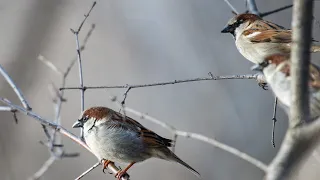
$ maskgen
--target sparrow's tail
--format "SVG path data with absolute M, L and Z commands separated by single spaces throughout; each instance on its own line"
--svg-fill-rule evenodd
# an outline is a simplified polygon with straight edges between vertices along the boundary
M 178 157 L 170 150 L 167 148 L 163 149 L 162 151 L 158 151 L 157 153 L 157 157 L 161 159 L 165 159 L 170 161 L 174 161 L 182 165 L 192 172 L 194 174 L 199 178 L 201 179 L 200 174 L 199 172 L 198 172 L 193 168 L 189 165 L 183 161 Z
M 311 50 L 311 52 L 315 53 L 316 52 L 320 52 L 320 45 L 312 45 Z

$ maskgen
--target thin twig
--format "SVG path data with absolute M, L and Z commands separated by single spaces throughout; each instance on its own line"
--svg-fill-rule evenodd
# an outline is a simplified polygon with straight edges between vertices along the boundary
M 145 84 L 134 84 L 130 85 L 128 84 L 124 85 L 120 85 L 100 86 L 96 86 L 76 87 L 70 87 L 60 88 L 60 90 L 66 90 L 79 89 L 79 90 L 83 89 L 87 90 L 92 89 L 108 89 L 115 88 L 122 89 L 126 89 L 130 87 L 133 88 L 142 88 L 147 87 L 160 86 L 176 84 L 183 83 L 191 82 L 206 81 L 216 80 L 233 79 L 254 79 L 258 81 L 263 81 L 265 82 L 264 76 L 260 73 L 256 73 L 258 74 L 237 75 L 214 76 L 204 77 L 194 78 L 190 79 L 186 79 L 170 81 L 153 83 Z
M 239 14 L 239 13 L 236 9 L 229 1 L 230 0 L 225 0 L 223 1 L 227 3 L 227 4 L 231 9 L 231 10 L 237 14 Z
M 40 179 L 40 178 L 51 166 L 55 161 L 55 157 L 51 156 L 42 166 L 33 176 L 28 179 L 31 180 L 35 180 Z
M 276 13 L 290 8 L 294 6 L 291 4 L 292 5 L 287 5 L 283 7 L 270 11 L 262 13 L 260 13 L 260 17 L 263 17 Z
M 14 119 L 16 124 L 18 124 L 18 120 L 16 111 L 14 110 L 11 112 L 13 113 L 13 117 Z
M 48 67 L 59 75 L 61 75 L 62 77 L 63 73 L 59 68 L 58 68 L 50 61 L 40 54 L 39 56 L 38 54 L 38 60 L 40 60 L 42 62 Z
M 0 64 L 0 72 L 2 75 L 6 80 L 12 88 L 17 95 L 22 104 L 24 108 L 30 110 L 32 109 L 29 105 L 22 93 L 21 91 L 15 84 L 11 78 L 2 66 Z
M 249 11 L 250 12 L 257 15 L 260 15 L 259 11 L 256 4 L 255 0 L 247 0 L 247 7 Z
M 82 178 L 90 172 L 100 165 L 102 164 L 99 162 L 98 162 L 95 164 L 87 170 L 84 172 L 79 176 L 74 180 L 78 180 Z
M 86 20 L 89 16 L 91 12 L 97 3 L 98 2 L 94 1 L 90 9 L 87 14 L 84 15 L 85 18 L 83 20 L 78 28 L 79 29 L 75 32 L 79 33 L 80 32 L 82 27 Z
M 95 24 L 92 24 L 91 28 L 88 32 L 84 39 L 80 49 L 81 52 L 86 49 L 86 46 L 88 41 L 91 36 L 93 31 L 95 28 Z M 68 76 L 70 71 L 71 71 L 71 69 L 77 61 L 77 55 L 70 63 L 64 74 L 64 77 L 67 77 Z
M 43 126 L 43 128 L 47 137 L 49 141 L 45 144 L 49 149 L 50 154 L 51 152 L 51 158 L 55 159 L 51 162 L 53 163 L 55 160 L 65 158 L 71 158 L 78 157 L 80 153 L 66 153 L 62 150 L 63 146 L 61 140 L 60 134 L 58 135 L 56 130 L 54 129 L 53 129 L 51 137 L 50 136 L 49 132 L 46 128 L 46 126 Z M 51 85 L 53 86 L 49 86 L 49 90 L 51 90 L 54 101 L 54 105 L 55 115 L 54 122 L 59 125 L 61 125 L 61 113 L 62 103 L 66 101 L 66 99 L 64 99 L 64 92 L 59 91 L 52 83 Z M 60 76 L 62 77 L 61 87 L 65 87 L 66 81 L 66 79 L 70 71 L 74 65 L 77 59 L 78 58 L 74 58 L 66 69 L 64 73 L 58 68 L 50 61 L 43 56 L 39 54 L 38 59 L 41 61 Z M 88 32 L 84 40 L 81 50 L 82 51 L 84 50 L 87 42 L 88 42 L 89 38 L 91 35 L 95 26 L 93 25 L 91 29 Z M 34 176 L 38 177 L 38 172 L 42 172 L 42 174 L 46 171 L 42 171 L 48 169 L 42 166 Z M 43 166 L 47 165 L 45 163 Z M 16 115 L 16 113 L 13 114 Z
M 14 109 L 10 107 L 6 106 L 0 106 L 0 111 L 7 111 L 11 112 L 15 110 Z
M 274 102 L 273 114 L 272 121 L 273 121 L 272 126 L 272 139 L 271 141 L 274 148 L 275 148 L 275 128 L 277 120 L 276 118 L 277 106 L 278 99 L 279 98 L 275 97 Z
M 125 105 L 125 102 L 129 92 L 132 88 L 133 87 L 129 87 L 124 94 L 124 98 L 121 103 L 123 105 Z
M 175 132 L 172 139 L 172 149 L 171 147 L 172 152 L 175 152 L 175 148 L 178 136 Z
M 83 16 L 85 17 L 83 20 L 76 31 L 72 29 L 71 30 L 74 35 L 75 35 L 76 43 L 76 47 L 77 57 L 79 68 L 79 78 L 81 90 L 81 95 L 80 93 L 81 101 L 81 112 L 85 111 L 84 110 L 84 93 L 85 91 L 83 83 L 83 70 L 82 66 L 81 51 L 79 40 L 79 34 L 83 25 L 88 17 L 95 6 L 96 5 L 96 1 L 94 1 L 93 4 L 90 9 L 88 13 Z M 80 136 L 83 140 L 84 132 L 83 134 L 83 130 L 81 127 L 80 132 Z
M 263 171 L 267 171 L 267 165 L 262 162 L 243 152 L 237 149 L 222 143 L 216 140 L 205 136 L 200 134 L 182 131 L 177 130 L 176 133 L 178 135 L 183 137 L 190 138 L 198 140 L 205 142 L 232 154 L 250 163 Z

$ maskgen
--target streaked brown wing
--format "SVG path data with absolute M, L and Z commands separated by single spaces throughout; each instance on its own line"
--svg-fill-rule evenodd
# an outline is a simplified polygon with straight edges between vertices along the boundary
M 158 135 L 154 132 L 146 128 L 138 122 L 135 120 L 127 116 L 125 117 L 120 113 L 114 111 L 114 112 L 111 118 L 116 121 L 118 121 L 119 122 L 115 124 L 118 128 L 122 128 L 126 130 L 132 130 L 136 132 L 138 136 L 142 137 L 143 141 L 150 147 L 168 147 L 172 146 L 172 140 L 164 138 Z
M 291 37 L 291 30 L 279 30 L 272 29 L 274 30 L 270 30 L 260 31 L 261 33 L 254 36 L 250 38 L 251 42 L 258 43 L 264 42 L 275 43 L 290 43 L 292 42 Z

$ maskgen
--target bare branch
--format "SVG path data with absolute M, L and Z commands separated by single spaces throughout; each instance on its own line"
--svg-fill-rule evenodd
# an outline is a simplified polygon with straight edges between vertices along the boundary
M 260 13 L 260 17 L 263 17 L 276 13 L 290 8 L 294 6 L 291 4 L 292 5 L 288 5 L 274 10 L 262 13 Z
M 273 114 L 272 121 L 273 121 L 272 125 L 273 123 L 272 128 L 272 139 L 271 141 L 274 148 L 275 146 L 275 128 L 277 120 L 276 117 L 277 107 L 278 99 L 279 98 L 275 97 L 274 104 Z
M 8 111 L 11 112 L 16 110 L 12 108 L 7 106 L 0 106 L 0 111 Z
M 310 50 L 312 37 L 312 26 L 313 0 L 295 0 L 293 9 L 292 32 L 292 38 L 291 65 L 291 72 L 290 72 L 292 80 L 291 83 L 291 98 L 290 119 L 289 123 L 291 127 L 295 127 L 300 124 L 301 124 L 303 120 L 309 120 L 309 98 L 308 87 L 310 55 Z
M 94 2 L 88 13 L 83 16 L 85 17 L 79 26 L 77 31 L 71 29 L 72 33 L 75 35 L 76 43 L 77 58 L 79 67 L 79 76 L 81 91 L 80 97 L 81 99 L 81 112 L 84 111 L 84 93 L 85 91 L 83 83 L 83 72 L 81 54 L 81 50 L 79 40 L 79 34 L 83 25 L 88 17 L 89 17 L 90 13 L 96 4 L 96 1 L 94 1 Z M 80 132 L 80 136 L 83 140 L 83 130 L 81 127 Z
M 83 20 L 78 28 L 79 29 L 75 32 L 78 33 L 80 32 L 82 27 L 86 20 L 89 16 L 91 12 L 95 6 L 96 5 L 96 1 L 94 1 L 90 9 L 87 14 L 84 15 L 85 18 Z
M 309 74 L 310 52 L 309 54 L 311 40 L 312 26 L 313 0 L 295 0 L 293 8 L 293 17 L 292 26 L 293 32 L 292 37 L 293 41 L 292 45 L 291 58 L 291 102 L 289 118 L 289 128 L 286 134 L 280 149 L 278 153 L 268 168 L 266 179 L 269 180 L 277 180 L 286 179 L 306 155 L 311 151 L 313 146 L 320 135 L 320 121 L 319 119 L 312 123 L 306 124 L 309 120 L 309 91 L 308 86 Z
M 40 60 L 42 62 L 48 67 L 59 75 L 63 76 L 61 75 L 63 75 L 62 71 L 58 68 L 50 61 L 40 54 L 39 56 L 38 54 L 38 60 Z
M 171 147 L 172 152 L 175 152 L 175 148 L 178 136 L 175 132 L 172 139 L 172 149 Z
M 87 170 L 84 172 L 79 176 L 74 180 L 78 180 L 82 178 L 93 170 L 100 165 L 102 164 L 99 162 L 98 162 L 95 164 Z
M 60 90 L 83 89 L 87 90 L 88 89 L 109 89 L 114 88 L 121 89 L 125 89 L 132 88 L 130 89 L 137 88 L 143 88 L 147 87 L 160 86 L 176 84 L 183 83 L 191 82 L 206 81 L 216 80 L 233 79 L 253 79 L 259 81 L 263 81 L 265 82 L 264 76 L 260 73 L 256 73 L 258 74 L 237 75 L 216 76 L 204 77 L 195 78 L 191 79 L 186 79 L 170 81 L 153 83 L 147 84 L 141 84 L 130 85 L 128 84 L 124 85 L 120 85 L 100 86 L 96 86 L 76 87 L 70 87 L 60 88 Z
M 230 0 L 225 0 L 223 1 L 227 3 L 227 4 L 231 9 L 231 10 L 237 14 L 239 14 L 239 13 L 236 9 L 229 1 Z
M 0 72 L 2 75 L 6 80 L 12 88 L 17 95 L 25 109 L 31 110 L 31 108 L 26 100 L 23 95 L 21 91 L 15 84 L 11 78 L 1 65 L 0 66 Z
M 255 0 L 247 0 L 246 3 L 247 1 L 247 5 L 249 12 L 250 12 L 257 15 L 260 15 L 259 11 L 256 4 Z
M 121 103 L 123 105 L 125 105 L 125 102 L 127 98 L 129 92 L 132 88 L 133 87 L 129 87 L 124 94 L 124 98 Z
M 176 133 L 178 135 L 183 137 L 190 138 L 198 140 L 205 142 L 232 154 L 250 163 L 263 171 L 267 171 L 267 165 L 266 165 L 262 162 L 243 152 L 237 149 L 222 143 L 216 140 L 205 136 L 200 134 L 182 131 L 177 130 Z
M 40 179 L 40 178 L 51 166 L 55 161 L 55 157 L 51 156 L 42 166 L 33 176 L 28 179 L 31 180 L 35 180 Z

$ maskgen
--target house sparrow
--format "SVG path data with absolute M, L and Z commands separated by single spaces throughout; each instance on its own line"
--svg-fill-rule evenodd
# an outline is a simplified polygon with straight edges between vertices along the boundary
M 87 144 L 93 152 L 100 160 L 104 161 L 104 165 L 103 170 L 107 168 L 108 164 L 111 162 L 126 163 L 130 163 L 124 170 L 120 170 L 116 175 L 119 180 L 122 177 L 130 167 L 136 163 L 141 162 L 152 157 L 163 159 L 169 161 L 174 161 L 184 166 L 200 178 L 200 175 L 197 171 L 183 161 L 172 152 L 169 148 L 172 144 L 172 140 L 164 138 L 151 131 L 132 118 L 125 116 L 111 109 L 104 107 L 92 107 L 83 112 L 79 120 L 74 123 L 73 128 L 78 128 L 80 127 L 84 129 L 84 137 Z
M 260 64 L 262 70 L 267 82 L 270 86 L 276 96 L 280 101 L 284 107 L 287 112 L 290 108 L 291 100 L 291 83 L 290 70 L 291 64 L 290 59 L 290 55 L 286 54 L 275 54 L 265 58 L 265 61 Z M 310 62 L 309 71 L 309 92 L 310 114 L 310 119 L 313 120 L 320 116 L 320 68 Z
M 230 33 L 234 36 L 236 46 L 240 53 L 247 59 L 252 62 L 256 64 L 263 62 L 265 57 L 274 54 L 290 54 L 292 39 L 292 31 L 284 28 L 284 27 L 262 19 L 262 18 L 254 14 L 245 13 L 237 15 L 231 19 L 229 21 L 226 26 L 220 33 Z M 311 52 L 320 52 L 320 45 L 312 45 Z

